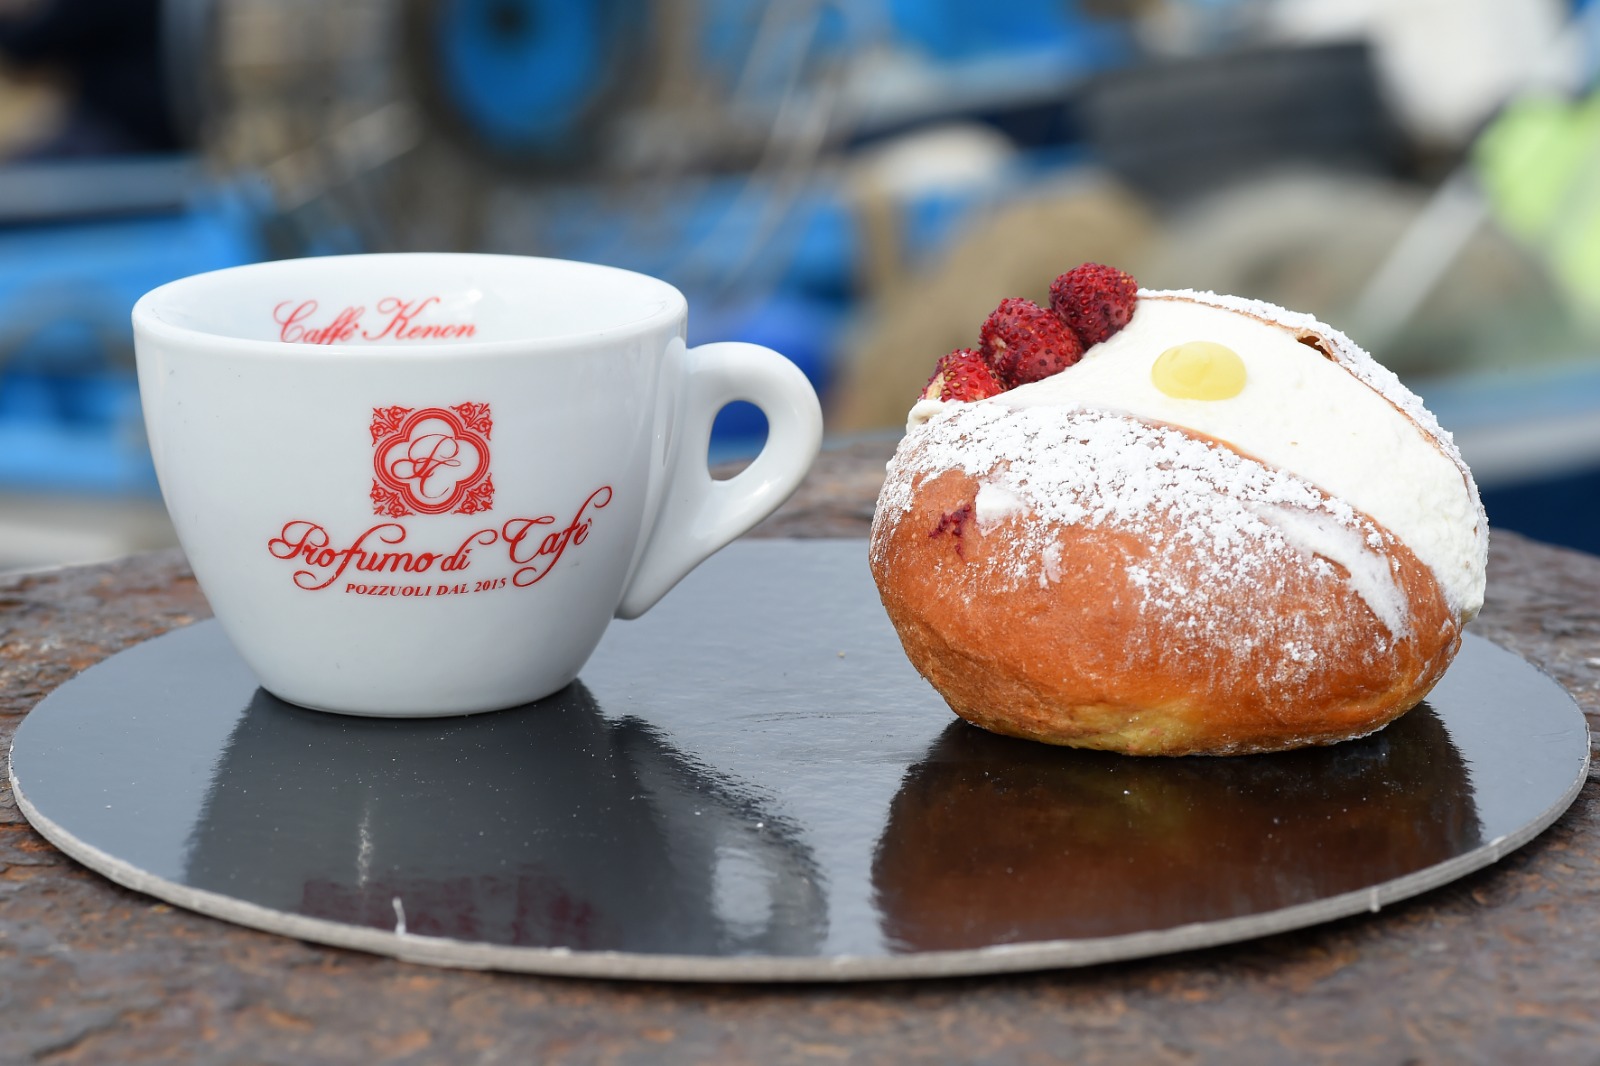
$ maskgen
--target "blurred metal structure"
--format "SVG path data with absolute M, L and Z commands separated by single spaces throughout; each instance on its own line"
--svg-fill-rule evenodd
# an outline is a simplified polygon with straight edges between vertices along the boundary
M 1148 268 L 1150 282 L 1214 285 L 1253 295 L 1252 271 L 1291 286 L 1335 273 L 1337 249 L 1383 230 L 1374 254 L 1359 256 L 1366 296 L 1349 291 L 1324 312 L 1386 359 L 1424 350 L 1460 371 L 1473 361 L 1432 333 L 1432 310 L 1477 290 L 1437 278 L 1483 257 L 1482 202 L 1463 178 L 1447 182 L 1431 210 L 1405 212 L 1409 233 L 1379 225 L 1385 203 L 1330 204 L 1270 220 L 1264 192 L 1286 162 L 1367 187 L 1405 175 L 1363 45 L 1262 47 L 1262 0 L 521 0 L 138 0 L 159 18 L 160 86 L 178 155 L 0 166 L 0 492 L 43 485 L 85 493 L 151 493 L 154 483 L 139 446 L 125 308 L 140 291 L 174 276 L 267 256 L 455 248 L 588 259 L 661 275 L 691 296 L 690 342 L 717 337 L 759 341 L 791 355 L 822 389 L 841 378 L 857 393 L 883 377 L 883 396 L 834 405 L 839 425 L 865 429 L 905 403 L 891 369 L 919 380 L 933 348 L 982 317 L 979 305 L 1075 253 Z M 1478 348 L 1530 359 L 1525 329 L 1511 343 L 1461 318 Z M 763 425 L 731 411 L 718 436 L 751 448 Z M 1303 238 L 1339 213 L 1360 221 L 1334 243 Z M 1107 203 L 1136 202 L 1077 222 L 1108 169 Z M 1190 251 L 1207 267 L 1161 275 Z M 1399 183 L 1389 207 L 1418 197 L 1422 186 Z M 1504 475 L 1516 479 L 1546 460 L 1535 455 Z M 1595 34 L 1600 0 L 1588 2 L 1588 29 Z
M 1352 318 L 1362 324 L 1368 343 L 1381 352 L 1394 341 L 1476 232 L 1491 215 L 1469 159 L 1438 185 L 1426 209 L 1419 213 L 1370 280 L 1352 307 Z M 1560 62 L 1561 58 L 1582 52 L 1587 41 L 1600 39 L 1600 5 L 1591 4 L 1575 12 L 1558 38 L 1549 45 L 1545 57 L 1525 72 L 1511 99 L 1538 94 L 1572 95 L 1595 73 L 1592 59 L 1576 64 Z
M 657 256 L 692 274 L 704 256 L 661 218 L 697 189 L 720 182 L 739 185 L 721 197 L 727 218 L 758 217 L 739 233 L 757 250 L 806 183 L 839 162 L 835 147 L 977 109 L 1014 107 L 1033 99 L 1055 108 L 1083 75 L 1130 54 L 1123 26 L 1077 14 L 1077 3 L 1021 0 L 1000 13 L 975 0 L 799 0 L 773 4 L 748 0 L 365 0 L 212 0 L 217 6 L 220 105 L 212 117 L 210 143 L 224 168 L 262 171 L 292 230 L 310 246 L 563 248 L 563 221 L 581 197 L 609 197 L 606 224 L 627 230 L 640 266 Z M 755 252 L 726 255 L 719 281 L 746 283 Z M 730 233 L 713 226 L 698 237 L 726 241 Z
M 585 259 L 664 276 L 692 297 L 691 330 L 769 344 L 791 356 L 821 389 L 827 387 L 842 328 L 883 270 L 943 244 L 957 224 L 1067 161 L 1060 143 L 1067 100 L 1087 76 L 1132 54 L 1125 20 L 1095 18 L 1060 0 L 1018 0 L 1001 10 L 981 0 L 661 0 L 575 4 L 561 0 L 217 0 L 219 94 L 208 138 L 216 162 L 230 172 L 259 173 L 276 219 L 273 248 L 281 253 L 455 248 Z M 976 139 L 950 138 L 911 165 L 919 181 L 880 183 L 863 146 L 963 121 L 1004 145 L 995 157 Z M 1048 160 L 1029 174 L 993 162 L 1018 153 L 1004 131 L 1007 121 L 1051 143 Z M 762 425 L 728 421 L 718 431 L 758 440 Z
M 260 170 L 292 234 L 313 250 L 491 247 L 504 241 L 505 212 L 512 209 L 527 227 L 553 191 L 605 189 L 631 200 L 686 174 L 760 170 L 771 159 L 806 168 L 817 160 L 816 110 L 828 96 L 826 75 L 777 23 L 818 22 L 831 5 L 812 2 L 766 6 L 738 69 L 700 66 L 693 0 L 573 4 L 558 0 L 350 0 L 333 6 L 314 0 L 219 0 L 219 54 L 223 104 L 213 121 L 213 151 L 227 169 Z M 785 65 L 789 74 L 774 95 L 758 95 L 754 85 Z
M 67 120 L 52 144 L 0 167 L 0 520 L 35 514 L 47 528 L 64 529 L 63 512 L 34 494 L 151 498 L 155 485 L 140 438 L 125 311 L 140 292 L 178 276 L 265 257 L 379 250 L 462 248 L 591 259 L 665 276 L 692 294 L 700 336 L 754 340 L 783 350 L 825 387 L 840 325 L 865 290 L 866 263 L 898 263 L 914 249 L 936 248 L 957 220 L 999 192 L 997 161 L 1013 152 L 966 144 L 919 156 L 915 186 L 873 186 L 873 225 L 860 232 L 850 150 L 865 140 L 973 114 L 1059 110 L 1067 86 L 1130 51 L 1122 31 L 1057 0 L 1017 0 L 1000 11 L 979 0 L 401 0 L 36 0 L 0 14 L 21 19 L 35 57 L 47 52 L 90 69 L 138 70 L 137 93 L 98 92 L 94 102 L 119 116 L 136 99 L 157 139 L 123 136 L 103 122 Z M 728 411 L 718 434 L 748 449 L 764 430 L 754 414 Z M 52 533 L 9 538 L 0 528 L 0 566 L 41 560 L 32 548 L 7 555 L 6 543 L 50 543 Z M 96 35 L 93 55 L 61 50 L 89 25 Z

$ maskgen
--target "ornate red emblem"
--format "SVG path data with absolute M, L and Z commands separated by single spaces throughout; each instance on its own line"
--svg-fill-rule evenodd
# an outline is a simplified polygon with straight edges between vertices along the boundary
M 473 513 L 491 510 L 494 490 L 490 473 L 489 439 L 493 427 L 488 403 L 465 403 L 448 408 L 436 407 L 414 409 L 396 406 L 374 409 L 371 430 L 374 452 L 374 479 L 371 494 L 375 514 L 398 517 L 414 514 Z

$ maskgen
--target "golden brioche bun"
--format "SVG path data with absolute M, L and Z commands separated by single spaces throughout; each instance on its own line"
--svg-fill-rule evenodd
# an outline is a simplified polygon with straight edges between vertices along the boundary
M 955 469 L 936 476 L 916 476 L 909 509 L 897 514 L 881 509 L 873 528 L 870 559 L 884 604 L 911 661 L 961 717 L 992 731 L 1051 743 L 1140 754 L 1227 754 L 1273 751 L 1352 738 L 1380 728 L 1422 700 L 1459 648 L 1460 630 L 1431 572 L 1391 535 L 1372 528 L 1410 608 L 1405 632 L 1396 639 L 1350 584 L 1342 568 L 1293 551 L 1264 553 L 1258 579 L 1218 585 L 1176 602 L 1147 595 L 1152 569 L 1166 587 L 1198 589 L 1214 568 L 1207 541 L 1182 537 L 1161 514 L 1151 514 L 1140 530 L 1080 524 L 1050 528 L 1046 548 L 1059 561 L 1044 581 L 1016 577 L 1018 543 L 1038 543 L 1040 518 L 1026 511 L 984 526 L 973 515 L 980 479 Z
M 874 518 L 869 558 L 884 604 L 911 661 L 962 718 L 994 732 L 1051 743 L 1137 754 L 1236 754 L 1332 743 L 1376 731 L 1418 703 L 1444 673 L 1480 600 L 1488 533 L 1474 482 L 1452 443 L 1415 396 L 1343 335 L 1304 315 L 1212 293 L 1140 293 L 1165 308 L 1206 307 L 1288 332 L 1290 360 L 1313 351 L 1360 382 L 1355 391 L 1306 371 L 1250 404 L 1225 409 L 1238 431 L 1284 425 L 1279 410 L 1321 416 L 1321 437 L 1285 437 L 1327 473 L 1329 456 L 1344 461 L 1345 486 L 1393 485 L 1381 505 L 1421 535 L 1445 580 L 1393 530 L 1301 476 L 1197 430 L 1084 402 L 1094 387 L 1070 385 L 1073 367 L 1050 379 L 1065 387 L 918 409 L 889 469 Z M 1130 347 L 1096 367 L 1145 367 L 1149 328 Z M 1410 464 L 1387 483 L 1386 457 L 1409 447 Z M 1328 423 L 1329 410 L 1369 420 L 1356 429 Z M 1414 488 L 1417 505 L 1395 507 Z

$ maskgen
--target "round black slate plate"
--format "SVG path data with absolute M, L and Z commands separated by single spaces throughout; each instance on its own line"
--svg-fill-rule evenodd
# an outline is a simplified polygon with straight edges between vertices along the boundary
M 59 688 L 21 723 L 11 757 L 12 784 L 23 813 L 57 847 L 116 881 L 182 906 L 261 929 L 435 964 L 627 978 L 821 980 L 931 976 L 1073 966 L 1225 943 L 1380 908 L 1494 862 L 1553 822 L 1584 782 L 1590 749 L 1585 719 L 1560 686 L 1514 655 L 1473 637 L 1428 702 L 1377 735 L 1331 748 L 1227 759 L 1142 759 L 1057 749 L 989 735 L 956 720 L 906 662 L 866 572 L 863 541 L 738 543 L 710 560 L 641 621 L 615 624 L 577 684 L 538 705 L 465 718 L 391 720 L 342 717 L 291 707 L 262 692 L 214 623 L 203 623 L 122 652 Z

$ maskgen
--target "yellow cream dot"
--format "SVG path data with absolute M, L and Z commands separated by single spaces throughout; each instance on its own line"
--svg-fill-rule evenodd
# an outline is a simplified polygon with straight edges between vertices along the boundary
M 1183 399 L 1220 400 L 1237 396 L 1245 386 L 1246 372 L 1242 359 L 1230 348 L 1211 341 L 1191 341 L 1169 348 L 1160 355 L 1152 366 L 1151 379 L 1156 388 L 1168 396 Z

